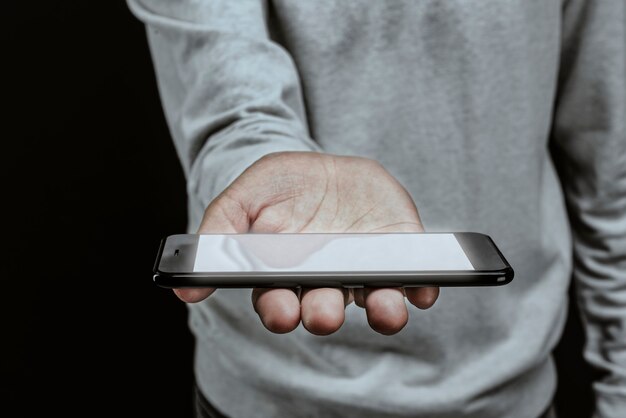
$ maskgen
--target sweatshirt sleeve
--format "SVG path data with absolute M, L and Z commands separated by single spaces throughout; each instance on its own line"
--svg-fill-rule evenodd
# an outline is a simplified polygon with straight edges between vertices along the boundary
M 148 0 L 127 0 L 131 11 L 146 24 L 149 44 L 156 72 L 159 89 L 168 125 L 187 178 L 188 192 L 192 201 L 200 202 L 204 207 L 247 167 L 265 154 L 280 151 L 320 151 L 319 146 L 309 137 L 299 78 L 292 58 L 281 46 L 272 41 L 267 24 L 267 6 L 263 0 L 198 0 L 194 1 Z
M 561 67 L 559 77 L 559 90 L 556 102 L 553 141 L 553 154 L 560 173 L 573 230 L 574 248 L 574 277 L 581 314 L 586 333 L 585 358 L 597 372 L 598 378 L 593 385 L 596 398 L 596 416 L 606 418 L 626 417 L 626 129 L 626 2 L 622 0 L 566 0 L 563 7 Z

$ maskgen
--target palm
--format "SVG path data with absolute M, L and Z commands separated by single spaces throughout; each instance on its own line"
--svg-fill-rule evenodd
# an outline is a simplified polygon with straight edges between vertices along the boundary
M 225 233 L 234 232 L 375 232 L 387 231 L 420 232 L 422 228 L 417 210 L 406 190 L 378 163 L 363 158 L 341 157 L 315 153 L 279 153 L 264 157 L 251 166 L 211 203 L 207 209 L 199 232 Z M 253 303 L 267 329 L 276 332 L 289 332 L 302 322 L 307 329 L 316 334 L 328 334 L 337 330 L 344 321 L 344 306 L 354 300 L 360 306 L 366 308 L 371 327 L 384 334 L 397 333 L 407 322 L 408 314 L 404 300 L 405 294 L 414 305 L 423 308 L 430 307 L 437 298 L 438 288 L 391 289 L 359 290 L 352 293 L 345 289 L 304 289 L 298 297 L 289 289 L 254 289 L 252 296 Z M 214 289 L 176 290 L 179 297 L 188 302 L 196 302 L 209 296 Z
M 251 219 L 250 232 L 345 232 L 418 231 L 422 229 L 417 211 L 408 193 L 382 166 L 370 160 L 317 154 L 291 153 L 271 157 L 258 166 L 259 173 L 250 172 L 250 178 L 245 180 L 243 191 L 249 195 L 249 190 L 255 190 L 257 205 Z M 236 187 L 233 192 L 243 190 Z M 286 156 L 287 161 L 279 161 Z

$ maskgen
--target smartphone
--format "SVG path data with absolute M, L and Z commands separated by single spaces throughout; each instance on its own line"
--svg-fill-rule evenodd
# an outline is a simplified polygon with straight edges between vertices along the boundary
M 380 287 L 505 285 L 513 279 L 514 271 L 489 236 L 473 232 L 449 233 L 325 233 L 265 234 L 259 233 L 237 234 L 185 234 L 168 236 L 161 241 L 154 269 L 154 280 L 157 285 L 168 288 L 201 287 L 234 288 L 259 287 Z

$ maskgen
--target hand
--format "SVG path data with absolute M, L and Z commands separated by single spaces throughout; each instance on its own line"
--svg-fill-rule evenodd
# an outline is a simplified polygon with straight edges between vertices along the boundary
M 246 170 L 207 207 L 198 233 L 295 232 L 422 232 L 423 228 L 416 208 L 409 194 L 379 163 L 368 159 L 307 152 L 282 152 L 268 155 L 258 160 Z M 409 317 L 404 297 L 420 309 L 432 307 L 438 296 L 439 288 L 425 288 L 405 288 L 349 289 L 321 288 L 302 289 L 299 295 L 292 289 L 277 289 L 255 288 L 252 292 L 252 302 L 265 327 L 274 333 L 286 333 L 296 328 L 301 321 L 306 329 L 313 334 L 326 335 L 337 331 L 345 320 L 345 307 L 354 300 L 358 306 L 366 309 L 369 324 L 374 330 L 387 335 L 398 333 L 406 324 Z M 205 299 L 216 290 L 211 288 L 177 289 L 174 291 L 182 301 L 193 303 Z

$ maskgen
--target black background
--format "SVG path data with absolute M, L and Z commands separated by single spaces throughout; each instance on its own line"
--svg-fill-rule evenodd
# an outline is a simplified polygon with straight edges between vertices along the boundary
M 17 416 L 33 416 L 53 411 L 69 416 L 105 413 L 184 417 L 191 415 L 193 341 L 186 325 L 186 309 L 170 292 L 154 287 L 150 272 L 161 236 L 186 231 L 185 184 L 161 109 L 143 26 L 132 16 L 123 2 L 13 2 L 5 6 L 4 43 L 4 118 L 3 142 L 5 223 L 9 231 L 4 246 L 2 302 L 2 395 L 2 408 L 19 407 Z M 580 356 L 582 337 L 576 311 L 571 309 L 566 333 L 556 351 L 560 385 L 556 400 L 558 409 L 567 417 L 586 416 L 591 407 L 588 370 Z

